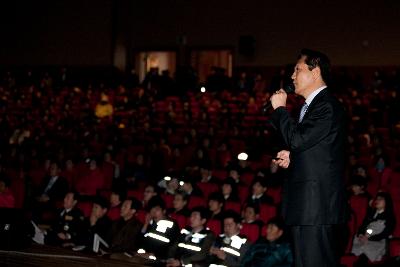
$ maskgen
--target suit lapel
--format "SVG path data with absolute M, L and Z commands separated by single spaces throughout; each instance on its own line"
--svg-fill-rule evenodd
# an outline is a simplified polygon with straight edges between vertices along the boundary
M 312 112 L 313 109 L 317 102 L 318 103 L 328 92 L 328 88 L 325 88 L 315 96 L 315 97 L 312 101 L 310 105 L 309 105 L 305 114 L 302 121 L 305 121 L 303 120 L 307 119 L 309 113 Z

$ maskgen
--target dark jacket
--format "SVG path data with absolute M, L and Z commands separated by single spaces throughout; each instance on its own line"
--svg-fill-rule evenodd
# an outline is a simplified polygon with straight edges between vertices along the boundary
M 209 254 L 210 249 L 215 240 L 215 235 L 209 229 L 204 229 L 197 233 L 192 232 L 190 228 L 186 228 L 181 230 L 181 234 L 177 241 L 169 250 L 169 258 L 174 258 L 178 259 L 186 265 L 191 264 L 197 267 L 204 267 L 208 266 L 207 262 L 207 258 Z
M 363 221 L 358 231 L 358 234 L 365 234 L 367 229 L 368 225 L 372 222 L 380 220 L 384 221 L 385 225 L 385 226 L 384 230 L 380 233 L 375 235 L 373 233 L 368 239 L 372 241 L 379 241 L 383 239 L 388 239 L 391 234 L 393 233 L 395 226 L 396 222 L 395 217 L 394 215 L 387 212 L 383 212 L 379 214 L 374 218 L 375 212 L 376 214 L 376 209 L 369 209 L 366 216 Z
M 122 218 L 114 222 L 109 233 L 107 240 L 109 240 L 111 244 L 110 248 L 111 252 L 136 252 L 139 244 L 141 233 L 142 223 L 137 220 L 136 217 L 134 217 L 127 221 Z
M 341 103 L 329 93 L 327 89 L 323 89 L 312 101 L 301 123 L 291 118 L 288 111 L 283 107 L 276 108 L 271 116 L 271 123 L 280 133 L 290 153 L 289 178 L 284 182 L 282 212 L 288 225 L 303 225 L 336 224 L 345 222 L 346 197 L 343 179 L 344 173 L 345 149 L 346 134 L 345 127 L 345 111 Z
M 272 242 L 269 241 L 264 238 L 260 238 L 256 243 L 251 246 L 243 258 L 241 262 L 241 267 L 256 267 L 260 266 L 267 267 L 288 267 L 292 266 L 293 260 L 293 255 L 289 243 L 285 242 L 279 242 L 279 240 Z

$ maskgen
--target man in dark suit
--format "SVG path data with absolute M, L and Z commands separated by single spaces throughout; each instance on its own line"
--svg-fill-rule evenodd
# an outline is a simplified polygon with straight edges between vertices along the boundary
M 345 110 L 338 100 L 329 93 L 327 86 L 329 75 L 330 64 L 327 56 L 317 51 L 303 49 L 300 54 L 292 77 L 295 88 L 295 93 L 306 99 L 298 120 L 291 118 L 285 107 L 287 96 L 286 92 L 282 89 L 276 92 L 271 98 L 271 103 L 274 110 L 271 116 L 271 123 L 281 134 L 287 149 L 278 152 L 275 162 L 280 166 L 288 169 L 288 178 L 285 182 L 282 209 L 283 215 L 287 224 L 291 226 L 294 242 L 296 267 L 311 267 L 338 266 L 338 257 L 335 242 L 335 229 L 345 221 L 345 191 L 343 182 L 345 151 Z

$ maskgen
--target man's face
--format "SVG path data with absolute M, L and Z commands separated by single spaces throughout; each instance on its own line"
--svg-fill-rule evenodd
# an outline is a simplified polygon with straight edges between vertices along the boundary
M 176 194 L 174 197 L 173 203 L 173 207 L 178 210 L 182 209 L 185 206 L 186 202 L 183 198 L 183 196 L 179 194 Z
M 240 224 L 236 223 L 233 219 L 234 218 L 227 218 L 225 219 L 224 220 L 224 234 L 229 237 L 230 237 L 239 233 L 240 231 Z
M 134 214 L 135 210 L 131 209 L 132 201 L 130 200 L 125 200 L 122 205 L 121 208 L 120 214 L 122 218 L 126 218 Z
M 50 176 L 55 177 L 53 176 L 58 176 L 58 174 L 59 170 L 57 164 L 53 164 L 55 163 L 51 164 L 50 169 Z
M 212 212 L 214 212 L 218 211 L 221 207 L 221 203 L 217 202 L 219 201 L 214 200 L 210 200 L 209 203 L 209 210 Z
M 157 206 L 153 207 L 150 211 L 150 215 L 153 220 L 157 221 L 161 220 L 164 216 L 164 211 L 161 207 Z
M 145 201 L 149 201 L 155 194 L 154 189 L 152 186 L 148 186 L 145 188 L 144 195 L 144 199 Z
M 119 204 L 120 202 L 120 200 L 119 195 L 113 192 L 112 194 L 111 192 L 110 198 L 110 202 L 111 206 L 115 206 Z
M 271 242 L 277 240 L 281 235 L 282 237 L 283 231 L 273 224 L 268 224 L 267 228 L 267 232 L 266 239 Z
M 196 212 L 192 212 L 190 218 L 190 224 L 192 228 L 195 228 L 203 226 L 205 223 L 205 219 L 201 218 L 201 216 L 199 212 L 195 211 Z
M 295 93 L 304 97 L 306 97 L 311 88 L 312 89 L 312 85 L 314 84 L 315 80 L 315 76 L 312 71 L 308 70 L 308 66 L 305 62 L 306 57 L 302 56 L 298 61 L 296 65 L 293 73 L 291 77 L 295 86 Z
M 252 221 L 256 220 L 257 215 L 256 214 L 253 207 L 246 207 L 245 211 L 244 212 L 244 217 L 245 221 Z
M 253 194 L 257 196 L 258 195 L 264 194 L 266 190 L 266 188 L 262 186 L 259 182 L 256 182 L 253 186 L 252 188 L 253 192 Z
M 67 209 L 72 209 L 75 205 L 77 202 L 78 201 L 74 200 L 74 195 L 73 193 L 69 193 L 65 196 L 64 201 L 64 208 Z
M 107 210 L 108 209 L 104 208 L 98 204 L 94 203 L 92 207 L 92 215 L 96 218 L 100 218 L 104 216 L 106 214 Z

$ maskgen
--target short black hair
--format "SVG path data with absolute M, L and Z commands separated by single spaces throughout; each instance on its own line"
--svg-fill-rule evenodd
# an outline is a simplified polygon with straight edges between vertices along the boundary
M 177 190 L 179 191 L 176 191 L 174 196 L 178 195 L 182 196 L 182 199 L 188 203 L 189 199 L 189 195 L 185 192 L 181 190 Z
M 242 219 L 240 215 L 240 214 L 235 211 L 231 210 L 228 210 L 224 212 L 223 220 L 224 218 L 224 220 L 230 218 L 232 218 L 236 224 L 237 224 L 241 223 Z
M 260 212 L 260 210 L 259 205 L 257 205 L 253 203 L 249 203 L 247 204 L 246 204 L 244 209 L 249 208 L 253 208 L 255 213 L 255 214 L 259 214 Z
M 305 58 L 305 63 L 310 71 L 317 67 L 319 67 L 321 71 L 321 75 L 324 82 L 327 84 L 330 82 L 331 74 L 330 75 L 331 69 L 331 65 L 328 56 L 323 53 L 319 51 L 303 48 L 300 52 L 298 59 L 299 59 L 304 56 Z
M 114 188 L 112 191 L 112 193 L 119 196 L 119 199 L 121 202 L 125 200 L 127 196 L 127 192 L 124 190 L 120 188 Z
M 202 206 L 198 206 L 194 207 L 191 211 L 191 213 L 196 212 L 198 212 L 199 213 L 201 218 L 204 219 L 208 220 L 210 216 L 210 214 L 209 210 Z
M 257 176 L 257 178 L 256 176 L 252 182 L 252 186 L 257 183 L 260 183 L 261 186 L 265 188 L 267 187 L 267 182 L 266 177 Z
M 93 204 L 97 204 L 103 208 L 104 209 L 108 209 L 109 207 L 109 201 L 105 198 L 101 196 L 96 196 L 94 199 Z
M 208 200 L 209 201 L 213 200 L 218 202 L 224 204 L 225 200 L 223 195 L 221 194 L 223 193 L 218 192 L 214 192 L 209 195 Z
M 73 194 L 73 199 L 79 202 L 80 198 L 80 196 L 79 192 L 72 190 L 68 191 L 65 195 L 66 196 L 68 194 Z
M 267 225 L 271 225 L 270 224 L 274 225 L 278 228 L 282 230 L 285 230 L 285 225 L 284 221 L 282 217 L 277 216 L 275 217 L 274 217 L 268 220 Z
M 153 196 L 149 201 L 147 206 L 147 210 L 149 211 L 153 208 L 155 207 L 159 207 L 163 210 L 165 210 L 166 206 L 165 202 L 160 196 L 156 195 L 157 196 Z
M 134 197 L 130 197 L 125 200 L 131 201 L 131 209 L 133 209 L 137 211 L 141 209 L 142 207 L 142 206 L 141 202 Z

